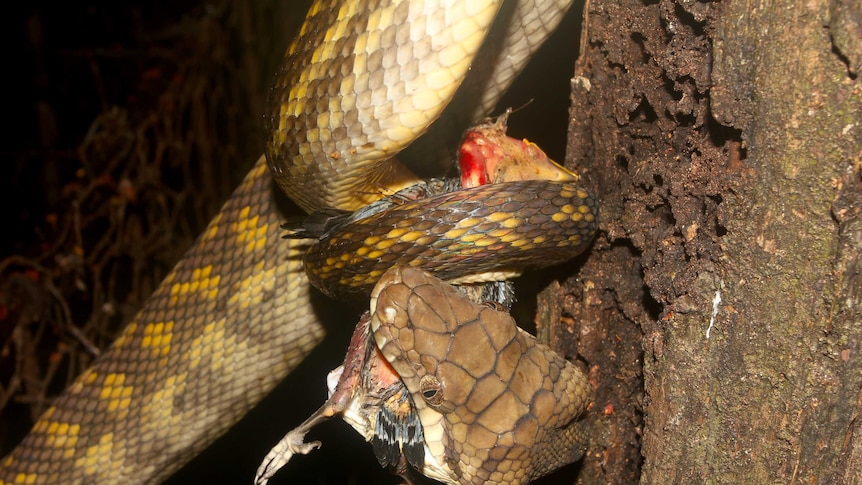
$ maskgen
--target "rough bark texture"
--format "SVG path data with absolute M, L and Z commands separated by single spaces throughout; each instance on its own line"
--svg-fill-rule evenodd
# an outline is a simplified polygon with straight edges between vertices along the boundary
M 858 0 L 811 0 L 807 2 L 703 2 L 691 0 L 595 0 L 588 6 L 584 50 L 574 71 L 568 159 L 602 197 L 602 230 L 591 251 L 572 264 L 540 276 L 537 325 L 556 348 L 566 348 L 585 365 L 597 394 L 588 418 L 594 434 L 591 449 L 581 466 L 564 470 L 541 483 L 811 483 L 862 483 L 862 360 L 859 356 L 862 333 L 862 91 L 862 7 Z M 132 180 L 137 200 L 120 204 L 81 204 L 88 186 L 72 175 L 80 162 L 56 163 L 57 154 L 75 154 L 76 141 L 61 151 L 9 143 L 6 149 L 19 157 L 15 167 L 41 167 L 45 174 L 26 187 L 43 187 L 45 210 L 22 209 L 19 191 L 8 189 L 12 211 L 38 214 L 11 229 L 23 242 L 8 248 L 36 248 L 45 233 L 54 251 L 39 261 L 55 261 L 61 270 L 24 273 L 31 300 L 14 300 L 41 308 L 52 299 L 48 276 L 88 313 L 73 315 L 68 325 L 53 325 L 47 313 L 33 320 L 60 335 L 43 353 L 46 361 L 84 350 L 66 329 L 89 328 L 104 318 L 99 291 L 115 277 L 99 254 L 100 240 L 59 244 L 44 212 L 75 213 L 61 208 L 63 203 L 100 208 L 127 227 L 134 211 L 148 213 L 144 188 L 156 185 L 170 193 L 173 182 L 150 183 L 147 169 Z M 234 483 L 248 480 L 270 444 L 323 401 L 320 376 L 333 365 L 346 337 L 315 353 L 295 379 L 286 383 L 251 416 L 170 483 Z M 318 431 L 325 448 L 292 464 L 284 479 L 292 483 L 387 482 L 366 445 L 337 421 Z M 100 102 L 108 106 L 124 101 L 109 74 L 127 65 L 109 48 L 78 56 L 66 31 L 51 30 L 78 17 L 46 8 L 60 18 L 43 29 L 62 40 L 67 57 L 44 55 L 38 35 L 30 38 L 34 67 L 56 58 L 72 73 L 83 63 L 95 69 L 84 85 L 109 86 Z M 191 56 L 216 73 L 199 76 L 220 81 L 220 71 L 250 76 L 239 84 L 263 85 L 249 59 L 229 70 L 217 62 L 233 43 L 220 44 L 210 27 L 216 9 L 199 11 L 202 46 L 216 45 Z M 173 119 L 162 112 L 194 104 L 182 95 L 223 106 L 222 93 L 242 90 L 190 83 L 194 88 L 167 93 L 153 113 L 141 109 L 147 90 L 132 91 L 140 118 Z M 511 119 L 516 125 L 548 98 L 545 73 L 528 79 L 523 96 L 504 102 L 503 107 L 528 105 Z M 0 429 L 0 444 L 7 450 L 29 410 L 10 412 L 7 406 Z M 543 111 L 544 122 L 526 121 L 533 131 L 511 130 L 555 151 L 539 132 L 552 132 L 558 123 Z M 153 79 L 153 64 L 136 52 L 159 52 L 157 39 L 172 37 L 163 33 L 126 52 Z M 258 25 L 245 17 L 243 47 L 275 46 Z M 37 86 L 79 86 L 35 69 L 9 79 L 38 80 Z M 197 207 L 217 170 L 183 185 Z M 67 119 L 56 102 L 38 124 L 42 134 L 52 135 L 54 119 Z M 125 172 L 97 168 L 85 177 L 99 188 Z M 211 136 L 214 154 L 239 150 L 230 137 Z M 546 62 L 558 65 L 575 50 L 557 46 L 547 52 Z M 128 236 L 109 254 L 120 261 L 136 237 Z M 28 33 L 41 32 L 38 15 L 27 17 Z M 82 243 L 85 266 L 66 265 L 79 250 Z M 133 313 L 133 303 L 108 299 L 125 313 Z M 254 18 L 274 14 L 258 1 Z M 1 308 L 7 333 L 15 314 Z M 44 102 L 36 98 L 30 111 L 45 114 Z M 215 115 L 189 117 L 189 128 L 195 120 L 223 119 Z M 152 225 L 171 228 L 175 223 L 153 219 Z M 196 140 L 202 130 L 180 127 Z M 259 107 L 264 92 L 244 105 Z M 33 405 L 35 415 L 44 400 L 30 400 Z M 186 216 L 191 210 L 163 211 Z M 257 124 L 251 116 L 236 120 Z M 89 34 L 84 26 L 71 33 Z
M 622 1 L 588 4 L 586 46 L 574 73 L 568 162 L 578 166 L 600 193 L 602 232 L 575 280 L 549 292 L 549 301 L 560 303 L 560 315 L 581 324 L 578 352 L 589 365 L 597 393 L 592 418 L 595 438 L 578 480 L 584 483 L 795 483 L 860 483 L 862 479 L 862 440 L 859 416 L 862 405 L 862 138 L 862 83 L 858 78 L 862 37 L 862 5 L 851 1 L 770 2 Z

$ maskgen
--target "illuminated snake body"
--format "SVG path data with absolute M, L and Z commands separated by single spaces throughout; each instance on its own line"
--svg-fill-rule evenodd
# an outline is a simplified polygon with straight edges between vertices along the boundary
M 585 450 L 586 441 L 581 422 L 576 421 L 590 400 L 590 387 L 583 372 L 518 327 L 507 313 L 464 299 L 462 294 L 433 276 L 415 269 L 396 267 L 384 274 L 371 296 L 371 325 L 377 345 L 411 391 L 424 432 L 427 461 L 422 473 L 452 484 L 523 484 L 580 458 Z
M 241 418 L 317 345 L 325 333 L 310 304 L 310 286 L 301 262 L 307 241 L 280 239 L 282 217 L 277 211 L 271 190 L 273 179 L 306 211 L 332 207 L 351 211 L 418 180 L 391 156 L 421 134 L 437 118 L 465 76 L 502 2 L 489 0 L 318 0 L 311 8 L 298 39 L 291 44 L 273 93 L 268 120 L 267 160 L 260 159 L 214 220 L 110 348 L 51 405 L 21 444 L 0 463 L 0 483 L 152 483 L 164 479 Z M 486 54 L 483 61 L 493 65 L 486 80 L 471 85 L 477 90 L 474 118 L 487 109 L 554 25 L 570 0 L 530 0 L 504 11 L 509 22 L 495 46 L 507 55 Z M 456 438 L 472 447 L 470 436 Z

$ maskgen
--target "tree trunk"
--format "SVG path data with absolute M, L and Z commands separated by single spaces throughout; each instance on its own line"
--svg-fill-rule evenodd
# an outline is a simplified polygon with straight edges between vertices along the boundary
M 767 483 L 862 483 L 862 357 L 862 81 L 862 5 L 846 0 L 795 2 L 622 1 L 594 1 L 586 7 L 586 42 L 574 76 L 568 158 L 594 186 L 602 199 L 601 234 L 575 280 L 544 294 L 547 301 L 560 303 L 559 314 L 581 324 L 578 352 L 588 364 L 597 395 L 591 418 L 595 437 L 579 478 L 583 483 Z

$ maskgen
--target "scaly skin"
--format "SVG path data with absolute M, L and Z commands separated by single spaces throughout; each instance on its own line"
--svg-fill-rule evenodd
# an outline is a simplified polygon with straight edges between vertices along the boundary
M 586 449 L 586 440 L 577 418 L 585 409 L 591 397 L 590 387 L 583 372 L 518 327 L 507 313 L 468 300 L 450 285 L 418 269 L 395 267 L 383 275 L 372 293 L 370 325 L 378 346 L 413 395 L 425 437 L 426 459 L 424 474 L 450 484 L 523 484 L 580 458 Z
M 467 84 L 482 90 L 471 118 L 479 117 L 554 26 L 549 13 L 570 1 L 533 0 L 520 3 L 495 46 L 506 51 L 506 56 L 486 55 L 481 58 L 494 67 L 486 70 L 472 62 L 487 28 L 500 6 L 496 0 L 319 0 L 312 6 L 299 38 L 292 43 L 273 92 L 266 145 L 267 163 L 261 159 L 197 242 L 109 349 L 51 405 L 21 444 L 0 462 L 0 485 L 19 483 L 154 483 L 171 474 L 236 422 L 279 382 L 320 340 L 324 332 L 309 302 L 310 287 L 300 264 L 302 241 L 284 241 L 279 236 L 282 218 L 272 201 L 270 167 L 279 185 L 306 210 L 328 207 L 353 209 L 416 180 L 409 171 L 386 159 L 427 129 L 450 99 L 469 67 L 501 82 Z

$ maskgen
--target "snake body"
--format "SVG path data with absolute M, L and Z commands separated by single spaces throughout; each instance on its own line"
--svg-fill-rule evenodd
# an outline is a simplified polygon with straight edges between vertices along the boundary
M 427 269 L 445 281 L 461 283 L 493 278 L 498 274 L 519 274 L 526 266 L 543 267 L 567 261 L 582 251 L 591 240 L 596 228 L 597 202 L 587 191 L 572 183 L 552 183 L 545 181 L 524 181 L 493 185 L 485 185 L 403 204 L 344 226 L 337 232 L 321 239 L 305 255 L 306 270 L 313 285 L 333 297 L 358 293 L 367 296 L 384 271 L 392 266 L 407 266 Z
M 281 240 L 279 227 L 283 220 L 272 198 L 273 180 L 307 211 L 330 207 L 352 210 L 416 181 L 416 176 L 390 157 L 419 135 L 437 118 L 469 69 L 501 2 L 489 0 L 320 0 L 313 3 L 299 37 L 290 46 L 271 99 L 266 152 L 198 240 L 108 350 L 47 409 L 21 444 L 0 462 L 0 484 L 71 483 L 153 483 L 169 475 L 241 418 L 318 344 L 324 333 L 310 302 L 311 287 L 300 263 L 308 241 Z M 475 98 L 478 111 L 485 110 L 507 83 L 555 24 L 550 21 L 570 1 L 520 1 L 507 15 L 510 22 L 495 45 L 508 55 L 483 57 L 495 66 L 486 79 L 502 79 L 499 84 L 480 81 L 472 84 L 484 94 Z

